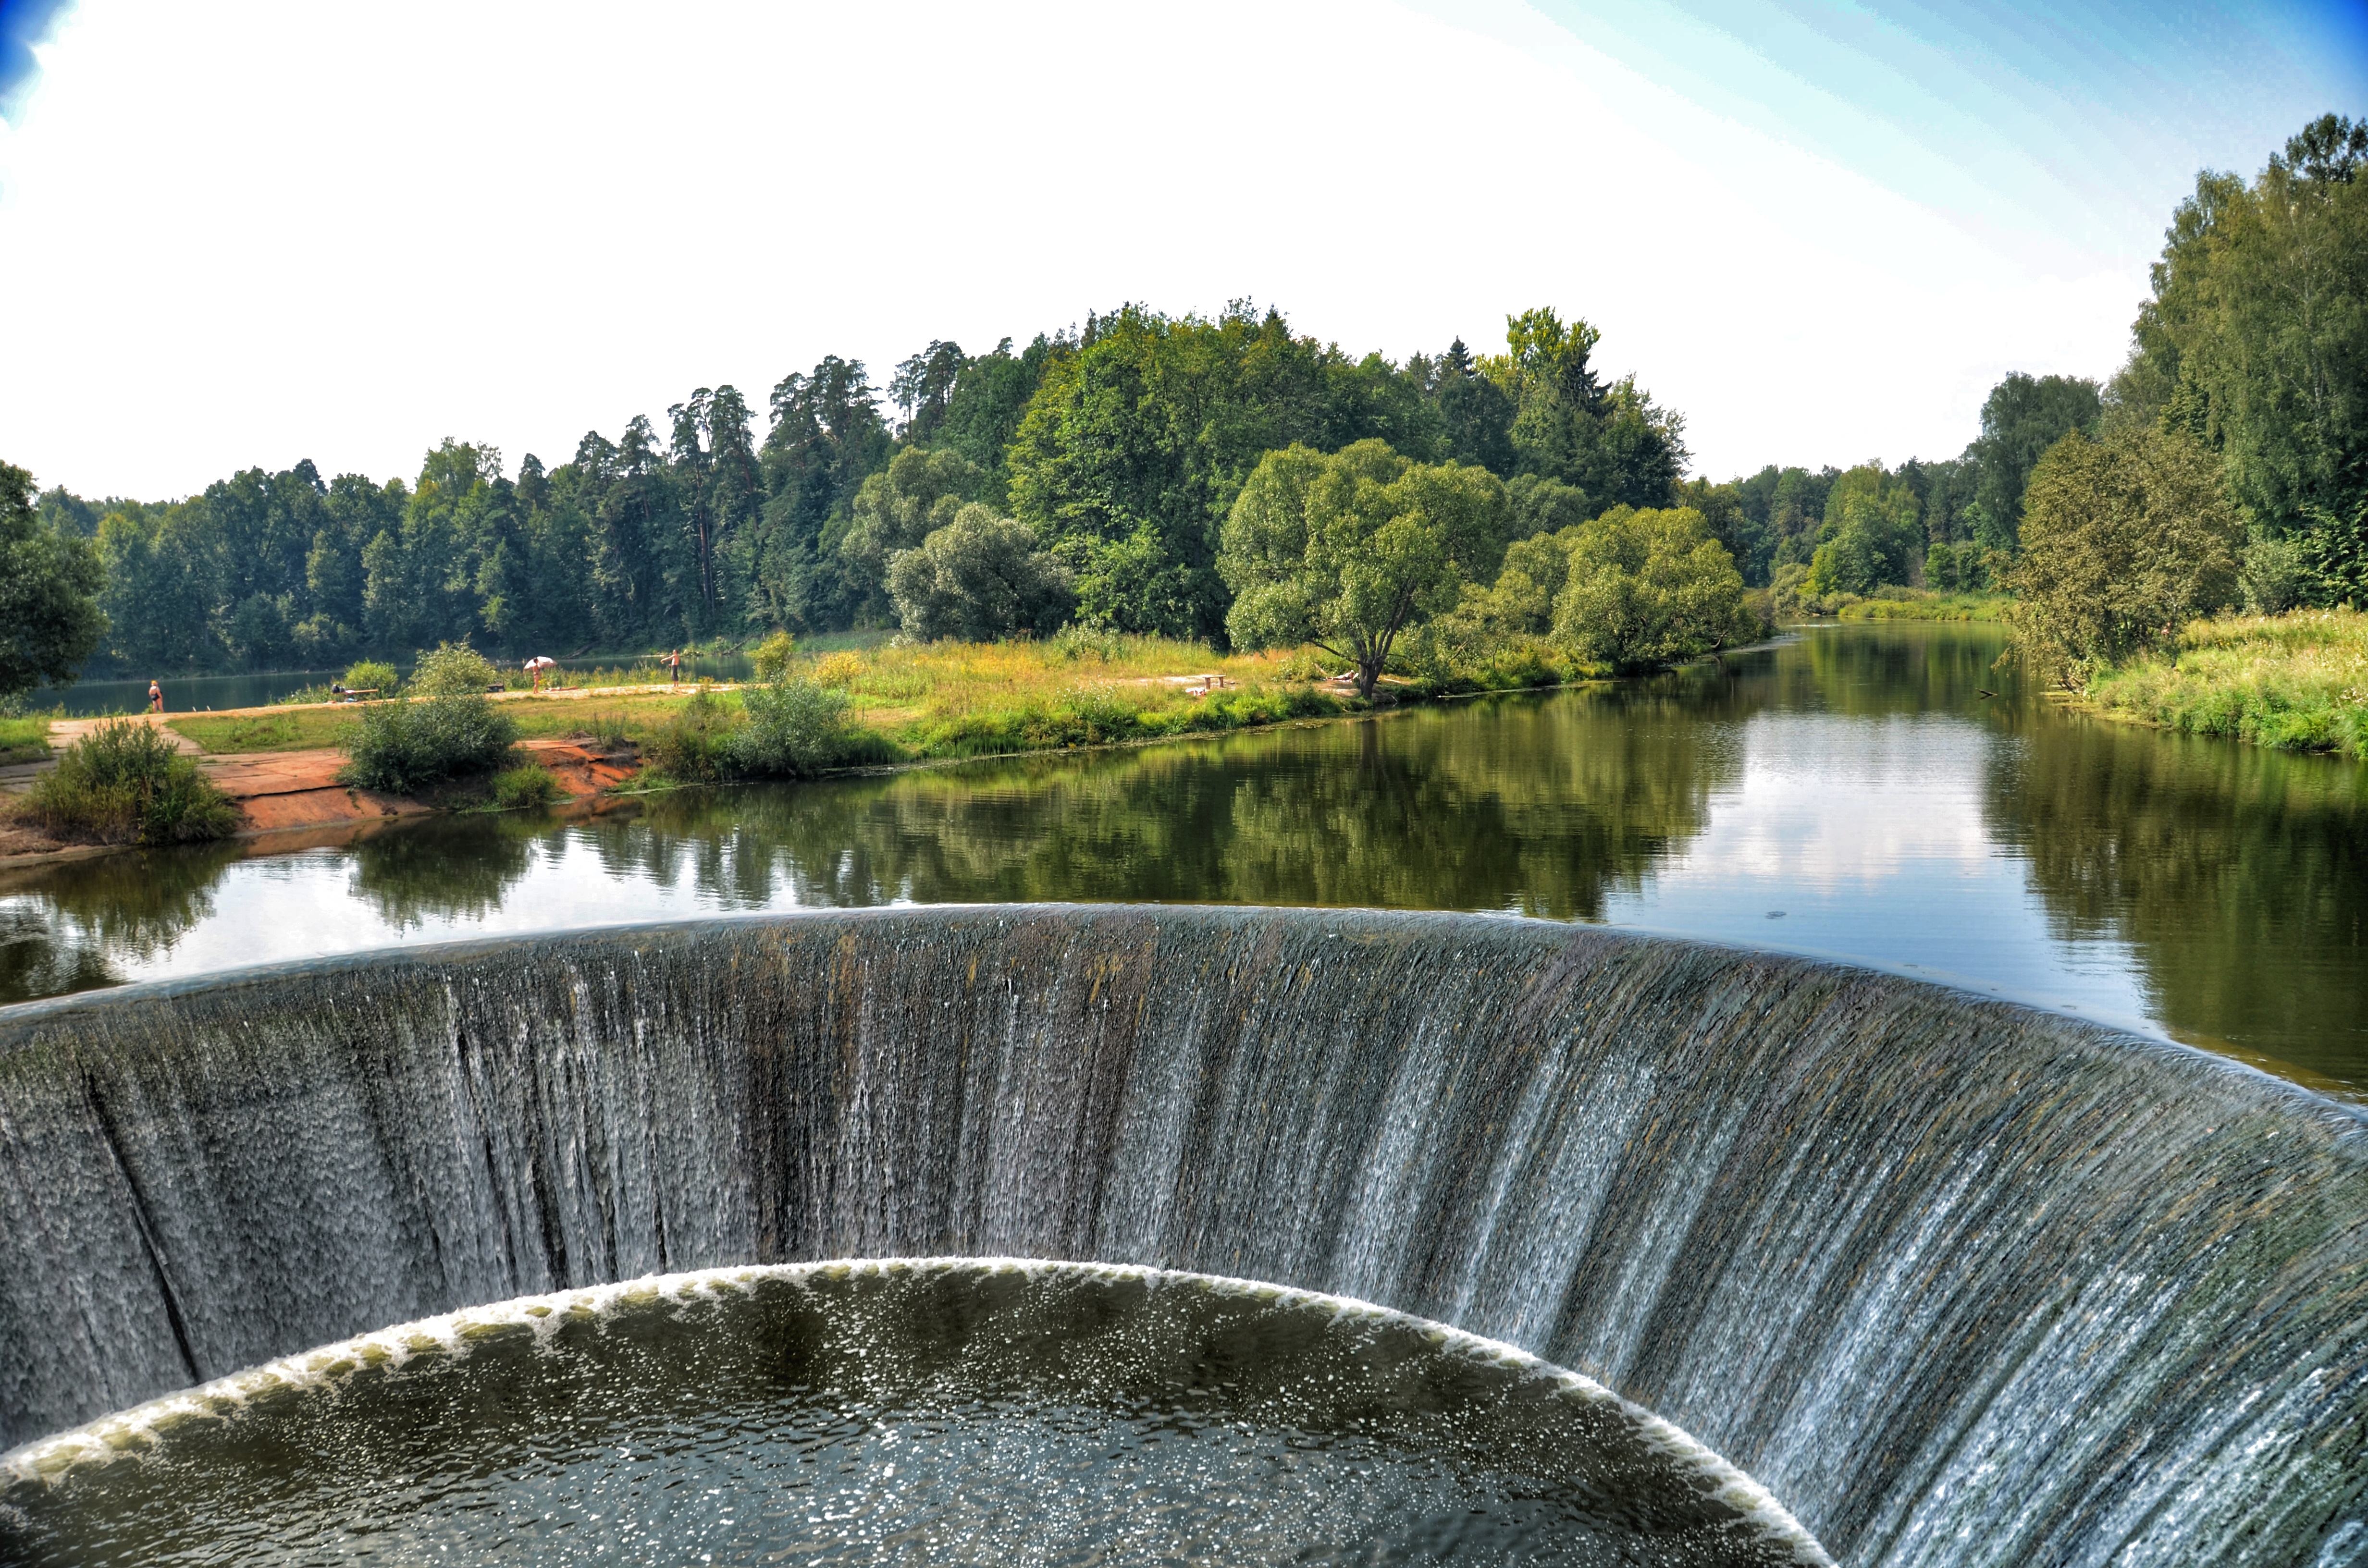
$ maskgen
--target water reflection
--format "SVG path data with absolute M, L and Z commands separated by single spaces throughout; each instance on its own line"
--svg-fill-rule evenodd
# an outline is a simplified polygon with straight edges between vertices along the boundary
M 976 764 L 832 783 L 656 796 L 576 824 L 520 817 L 448 819 L 390 829 L 342 847 L 259 859 L 236 847 L 79 862 L 0 887 L 0 996 L 17 999 L 133 978 L 452 936 L 803 905 L 996 900 L 1159 900 L 1481 909 L 1618 923 L 1820 951 L 1926 971 L 2206 1043 L 2234 1045 L 2368 1088 L 2368 770 L 2326 758 L 2286 756 L 2083 720 L 2020 690 L 1995 666 L 2000 639 L 1986 628 L 1838 627 L 1647 682 L 1128 750 Z
M 2044 712 L 2019 715 L 2012 744 L 1994 748 L 1985 782 L 1994 832 L 2026 860 L 2057 939 L 2072 943 L 2110 932 L 2126 941 L 2140 966 L 2151 1012 L 2191 1038 L 2246 1047 L 2360 1085 L 2368 1077 L 2368 807 L 2363 807 L 2362 769 L 2312 758 L 2103 723 L 2069 722 Z

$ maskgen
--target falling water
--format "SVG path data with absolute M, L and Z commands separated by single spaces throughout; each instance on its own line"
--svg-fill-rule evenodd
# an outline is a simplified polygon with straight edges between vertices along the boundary
M 174 983 L 12 1010 L 0 1024 L 0 1441 L 19 1442 L 303 1348 L 474 1304 L 670 1271 L 840 1257 L 947 1255 L 1093 1259 L 1268 1280 L 1443 1320 L 1578 1371 L 1678 1425 L 1758 1479 L 1846 1563 L 2322 1562 L 2368 1560 L 2368 1150 L 2358 1114 L 2216 1058 L 1896 978 L 1786 958 L 1535 923 L 1452 915 L 1040 906 L 817 915 L 478 943 Z

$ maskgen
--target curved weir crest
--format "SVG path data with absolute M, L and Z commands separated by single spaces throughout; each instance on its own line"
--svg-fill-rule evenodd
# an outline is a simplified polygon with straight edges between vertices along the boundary
M 459 1308 L 657 1273 L 840 1257 L 1001 1256 L 1105 1261 L 1273 1281 L 1444 1321 L 1578 1371 L 1675 1424 L 1759 1480 L 1843 1562 L 1889 1564 L 2368 1562 L 2368 1145 L 2358 1113 L 2214 1057 L 1903 979 L 1803 960 L 1520 920 L 1347 912 L 1035 906 L 821 914 L 459 944 L 38 1004 L 0 1015 L 0 1443 L 17 1444 L 278 1357 Z

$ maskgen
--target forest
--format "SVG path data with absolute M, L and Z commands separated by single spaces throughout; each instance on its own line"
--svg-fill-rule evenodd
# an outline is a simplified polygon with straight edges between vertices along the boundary
M 85 674 L 334 667 L 362 654 L 403 658 L 450 641 L 504 656 L 745 644 L 773 632 L 901 626 L 914 635 L 985 635 L 1076 624 L 1226 644 L 1241 573 L 1222 560 L 1228 517 L 1270 453 L 1339 454 L 1374 441 L 1415 472 L 1482 470 L 1502 483 L 1502 543 L 1557 534 L 1619 508 L 1693 510 L 1749 586 L 1770 588 L 1778 608 L 1810 611 L 1892 585 L 1972 591 L 2011 585 L 2029 484 L 2042 456 L 2069 435 L 2167 429 L 2208 453 L 2242 528 L 2242 591 L 2257 609 L 2361 599 L 2368 578 L 2368 208 L 2356 181 L 2368 131 L 2329 115 L 2293 140 L 2255 179 L 2207 172 L 2173 219 L 2125 368 L 2110 381 L 2009 374 L 1984 403 L 1979 436 L 1955 457 L 1840 469 L 1772 465 L 1724 483 L 1691 476 L 1683 415 L 1596 364 L 1597 327 L 1542 307 L 1508 318 L 1503 351 L 1354 357 L 1243 301 L 1209 318 L 1132 305 L 981 354 L 933 340 L 876 383 L 861 360 L 834 357 L 781 378 L 757 409 L 733 385 L 708 387 L 610 437 L 587 431 L 563 462 L 448 438 L 409 480 L 249 468 L 178 501 L 89 500 L 52 484 L 34 506 L 41 531 L 95 553 L 105 623 Z M 964 591 L 964 573 L 995 578 L 995 605 Z M 1478 584 L 1494 576 L 1493 560 L 1465 563 Z

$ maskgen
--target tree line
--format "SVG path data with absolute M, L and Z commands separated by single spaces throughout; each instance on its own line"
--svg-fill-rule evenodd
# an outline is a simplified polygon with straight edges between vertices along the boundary
M 1212 318 L 1164 315 L 1133 304 L 1070 330 L 973 356 L 951 341 L 930 342 L 877 388 L 861 361 L 832 356 L 773 387 L 762 419 L 735 387 L 700 388 L 658 423 L 636 417 L 614 438 L 594 430 L 556 467 L 529 453 L 510 472 L 494 447 L 448 438 L 410 481 L 322 475 L 309 460 L 279 472 L 246 469 L 178 502 L 88 501 L 60 486 L 40 494 L 37 512 L 54 533 L 91 540 L 102 571 L 107 631 L 93 667 L 143 671 L 313 665 L 466 640 L 495 653 L 608 651 L 894 623 L 890 565 L 970 507 L 1019 523 L 1067 581 L 1075 617 L 1112 630 L 1222 640 L 1232 597 L 1217 569 L 1218 535 L 1235 495 L 1264 453 L 1299 444 L 1327 451 L 1378 438 L 1412 460 L 1475 465 L 1511 482 L 1523 514 L 1555 521 L 1667 497 L 1688 462 L 1680 420 L 1627 378 L 1607 379 L 1592 365 L 1596 329 L 1542 309 L 1514 318 L 1506 354 L 1476 358 L 1459 340 L 1437 356 L 1356 358 L 1292 330 L 1280 312 L 1236 304 Z

